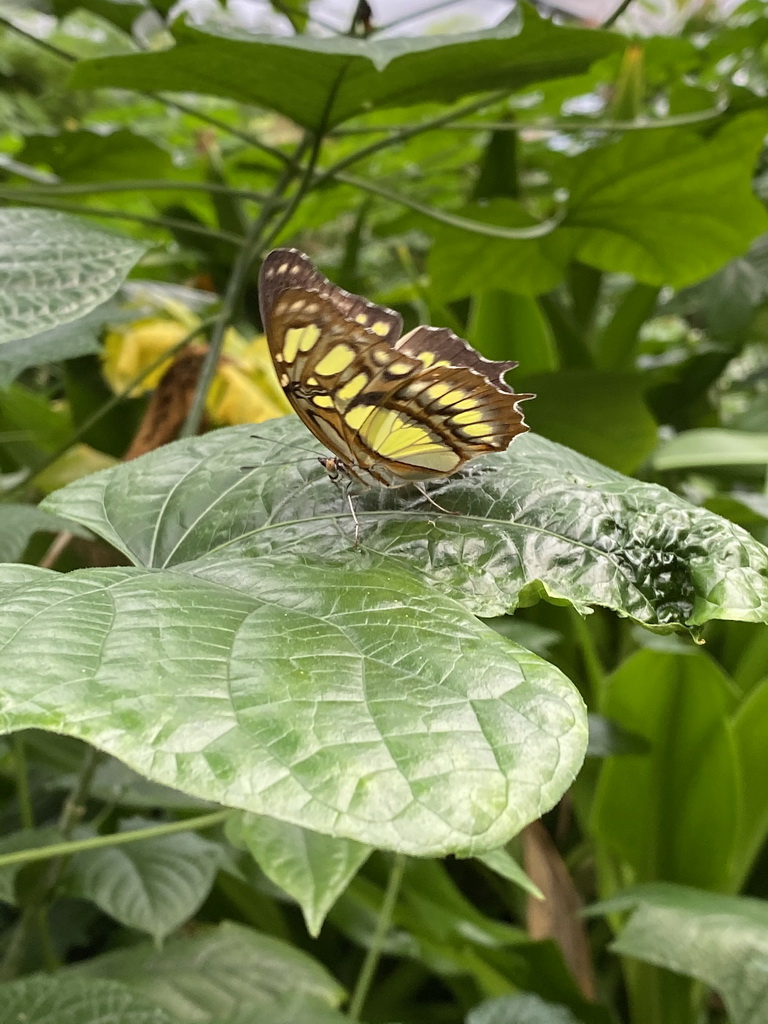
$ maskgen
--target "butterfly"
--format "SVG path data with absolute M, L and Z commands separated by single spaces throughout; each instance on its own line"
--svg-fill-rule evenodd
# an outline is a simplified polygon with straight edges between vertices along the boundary
M 306 255 L 295 249 L 275 249 L 266 256 L 260 271 L 259 296 L 261 316 L 278 379 L 291 405 L 315 437 L 334 454 L 320 460 L 333 479 L 348 478 L 368 486 L 397 487 L 413 483 L 426 495 L 420 482 L 451 476 L 476 455 L 505 450 L 517 435 L 528 430 L 518 404 L 534 395 L 516 393 L 504 382 L 504 374 L 518 364 L 511 361 L 490 361 L 448 329 L 421 325 L 403 336 L 401 315 L 342 289 L 318 272 Z

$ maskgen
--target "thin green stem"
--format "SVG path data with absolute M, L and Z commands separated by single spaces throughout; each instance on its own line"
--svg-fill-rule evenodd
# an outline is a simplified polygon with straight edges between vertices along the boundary
M 265 202 L 258 217 L 254 220 L 232 268 L 220 310 L 215 322 L 208 350 L 202 366 L 189 412 L 180 433 L 180 437 L 191 436 L 197 432 L 201 421 L 208 392 L 217 369 L 226 332 L 233 318 L 248 279 L 253 261 L 261 246 L 262 234 L 281 201 L 285 192 L 295 175 L 292 167 L 285 167 L 270 198 Z M 300 158 L 307 140 L 306 134 L 297 148 L 296 163 Z
M 200 831 L 222 823 L 233 813 L 229 808 L 192 818 L 181 820 L 131 831 L 90 837 L 85 839 L 58 843 L 43 847 L 32 848 L 0 856 L 0 868 L 27 864 L 62 857 L 67 857 L 79 852 L 121 846 L 149 839 L 187 831 Z
M 605 29 L 610 28 L 627 9 L 634 0 L 623 0 L 616 9 L 600 26 L 600 28 Z
M 376 927 L 360 971 L 350 1003 L 348 1015 L 353 1022 L 359 1021 L 374 975 L 382 954 L 384 941 L 391 924 L 392 918 L 402 881 L 406 864 L 406 857 L 402 854 L 396 854 L 393 858 L 387 885 L 377 921 Z
M 56 196 L 61 195 L 94 195 L 110 193 L 133 192 L 145 193 L 152 191 L 173 192 L 182 191 L 226 194 L 235 198 L 257 202 L 262 202 L 268 197 L 265 193 L 244 189 L 239 189 L 213 182 L 179 182 L 167 179 L 136 179 L 129 181 L 120 181 L 81 183 L 57 183 L 34 185 L 13 190 L 14 197 Z M 5 189 L 4 192 L 11 194 L 12 189 Z
M 170 231 L 177 230 L 199 235 L 238 246 L 242 245 L 244 240 L 241 236 L 205 227 L 194 222 L 165 217 L 151 217 L 112 209 L 57 201 L 52 197 L 49 201 L 41 197 L 30 201 L 32 205 L 47 209 L 53 209 L 63 212 L 133 222 Z M 0 188 L 0 199 L 18 201 L 17 190 Z
M 721 98 L 715 106 L 703 110 L 655 118 L 643 116 L 627 120 L 595 119 L 543 119 L 539 121 L 482 121 L 458 123 L 439 126 L 447 130 L 524 132 L 529 131 L 574 132 L 579 130 L 592 131 L 641 131 L 667 127 L 679 127 L 714 119 L 721 116 L 727 108 L 727 99 Z M 336 137 L 359 134 L 375 134 L 396 132 L 400 125 L 377 125 L 373 126 L 355 126 L 335 129 L 332 135 Z
M 292 166 L 285 168 L 275 187 L 272 197 L 265 203 L 259 216 L 252 224 L 247 239 L 234 264 L 210 343 L 209 350 L 204 361 L 187 418 L 181 432 L 182 437 L 194 434 L 199 427 L 207 394 L 217 367 L 225 334 L 239 304 L 254 260 L 262 248 L 267 248 L 279 234 L 308 190 L 313 177 L 335 97 L 344 75 L 342 70 L 327 96 L 321 122 L 312 140 L 310 154 L 299 186 L 276 224 L 268 226 L 284 195 L 295 176 L 293 168 L 299 165 L 310 142 L 311 135 L 306 131 L 297 147 Z
M 561 222 L 565 214 L 564 208 L 552 217 L 528 227 L 509 228 L 468 218 L 433 207 L 408 198 L 402 194 L 370 181 L 346 174 L 337 174 L 337 180 L 347 183 L 362 191 L 366 191 L 413 210 L 441 223 L 477 234 L 508 240 L 524 240 L 542 237 L 552 232 Z
M 21 823 L 24 829 L 34 829 L 34 819 L 29 782 L 28 762 L 26 755 L 26 748 L 22 734 L 17 732 L 12 735 L 12 744 L 14 771 Z
M 496 92 L 449 111 L 432 119 L 402 128 L 394 132 L 386 138 L 371 143 L 341 159 L 320 173 L 312 183 L 313 189 L 321 186 L 338 175 L 345 168 L 379 151 L 401 143 L 410 138 L 446 125 L 457 119 L 478 111 L 507 97 L 508 90 Z

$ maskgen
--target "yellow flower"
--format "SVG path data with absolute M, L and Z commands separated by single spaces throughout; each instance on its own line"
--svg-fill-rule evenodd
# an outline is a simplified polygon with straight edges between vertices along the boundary
M 145 368 L 149 366 L 165 352 L 170 350 L 189 334 L 190 328 L 177 321 L 154 317 L 136 321 L 125 328 L 113 329 L 106 334 L 103 355 L 103 372 L 111 388 L 116 392 L 122 392 Z M 170 357 L 159 365 L 131 390 L 130 396 L 135 397 L 155 388 L 171 363 Z
M 206 400 L 206 409 L 211 420 L 220 426 L 259 422 L 291 412 L 290 407 L 277 380 L 265 337 L 261 336 L 249 341 L 231 327 L 225 335 L 222 358 Z M 156 317 L 137 321 L 125 328 L 110 331 L 105 340 L 103 369 L 106 379 L 114 391 L 123 391 L 138 374 L 187 336 L 194 324 Z M 154 369 L 130 393 L 135 396 L 155 388 L 172 361 L 169 357 Z

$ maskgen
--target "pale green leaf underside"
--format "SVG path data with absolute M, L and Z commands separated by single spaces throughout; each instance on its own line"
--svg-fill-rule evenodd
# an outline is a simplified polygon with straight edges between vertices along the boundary
M 351 840 L 331 837 L 268 817 L 246 813 L 229 819 L 227 823 L 227 836 L 232 842 L 247 848 L 268 878 L 294 898 L 301 907 L 309 933 L 316 937 L 328 912 L 370 854 L 371 848 Z
M 714 618 L 759 621 L 768 620 L 768 551 L 744 530 L 706 510 L 692 506 L 663 487 L 628 478 L 562 446 L 529 433 L 517 439 L 506 453 L 474 460 L 464 472 L 428 489 L 438 503 L 460 514 L 442 514 L 412 489 L 369 491 L 355 499 L 362 525 L 361 544 L 353 548 L 353 526 L 340 494 L 311 455 L 315 442 L 296 419 L 287 418 L 258 426 L 260 439 L 250 438 L 251 427 L 226 429 L 174 444 L 148 456 L 82 480 L 47 499 L 46 507 L 92 528 L 139 565 L 164 567 L 205 557 L 272 556 L 288 567 L 306 554 L 348 571 L 359 580 L 375 568 L 385 572 L 401 566 L 464 604 L 475 615 L 496 616 L 543 596 L 570 602 L 581 611 L 600 604 L 651 627 L 698 626 Z
M 69 1024 L 154 1024 L 180 1024 L 179 1020 L 139 992 L 131 990 L 128 986 L 100 979 L 87 979 L 59 974 L 55 977 L 38 974 L 0 986 L 0 1024 Z
M 289 1000 L 311 1000 L 330 1008 L 338 1007 L 345 992 L 320 963 L 293 946 L 238 924 L 226 922 L 215 928 L 201 930 L 197 935 L 171 939 L 160 950 L 148 943 L 98 956 L 67 971 L 73 977 L 88 979 L 103 978 L 121 982 L 149 998 L 180 1021 L 205 1021 L 215 1018 L 240 1020 L 240 1009 L 251 1013 L 247 1019 L 271 1021 L 273 1011 L 278 1010 Z
M 636 887 L 591 909 L 592 914 L 633 908 L 632 916 L 613 944 L 613 949 L 620 955 L 637 958 L 698 979 L 721 994 L 731 1024 L 763 1024 L 768 1018 L 768 983 L 765 966 L 768 955 L 768 904 L 751 898 L 729 896 L 667 883 L 656 883 Z
M 164 570 L 125 568 L 83 570 L 65 575 L 29 567 L 5 566 L 2 573 L 0 635 L 0 731 L 36 727 L 75 736 L 109 752 L 146 777 L 203 798 L 288 821 L 316 831 L 419 855 L 481 851 L 499 846 L 560 799 L 582 762 L 587 738 L 586 718 L 579 694 L 556 668 L 499 636 L 425 584 L 403 572 L 335 567 L 307 558 L 289 561 L 268 558 L 212 560 Z
M 36 335 L 83 317 L 114 294 L 147 247 L 145 243 L 111 233 L 68 215 L 53 211 L 19 207 L 0 210 L 0 342 L 14 341 Z

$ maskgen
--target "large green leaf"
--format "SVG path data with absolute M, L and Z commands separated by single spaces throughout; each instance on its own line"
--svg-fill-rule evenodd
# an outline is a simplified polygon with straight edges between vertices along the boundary
M 732 885 L 731 861 L 736 849 L 741 807 L 740 779 L 733 737 L 728 718 L 735 704 L 735 691 L 724 673 L 705 654 L 670 654 L 646 649 L 633 655 L 608 680 L 601 710 L 624 728 L 649 740 L 650 748 L 645 754 L 608 759 L 602 769 L 593 804 L 593 827 L 606 849 L 631 869 L 633 879 L 641 882 L 657 879 L 725 890 Z
M 555 183 L 569 188 L 564 221 L 554 232 L 537 239 L 512 241 L 488 237 L 444 225 L 437 228 L 428 263 L 436 291 L 444 298 L 458 298 L 486 288 L 501 288 L 534 295 L 552 288 L 563 277 L 567 263 L 572 257 L 608 272 L 622 271 L 649 285 L 686 286 L 709 275 L 748 249 L 751 242 L 768 228 L 768 215 L 751 190 L 754 165 L 768 126 L 765 114 L 756 112 L 736 118 L 710 139 L 676 129 L 629 133 L 609 145 L 593 147 L 568 163 L 567 178 Z M 505 227 L 524 227 L 534 220 L 519 202 L 499 197 L 480 207 L 476 203 L 460 211 L 464 216 Z
M 735 119 L 710 138 L 702 138 L 692 133 L 668 129 L 628 134 L 612 145 L 591 150 L 574 160 L 570 168 L 570 196 L 565 225 L 578 230 L 577 256 L 582 261 L 606 271 L 627 273 L 650 285 L 686 286 L 715 272 L 730 259 L 746 251 L 753 239 L 768 229 L 768 214 L 752 192 L 752 173 L 768 127 L 767 115 L 755 112 Z
M 0 1024 L 53 1024 L 123 1024 L 180 1024 L 179 1019 L 172 1016 L 150 999 L 125 985 L 99 979 L 86 979 L 59 975 L 55 976 L 35 975 L 0 985 Z
M 272 1020 L 270 1013 L 292 995 L 315 1000 L 329 1008 L 337 1007 L 344 995 L 342 988 L 319 963 L 298 949 L 245 927 L 228 922 L 195 936 L 169 940 L 160 951 L 148 943 L 98 956 L 59 975 L 64 978 L 103 978 L 121 982 L 150 999 L 180 1021 L 200 1023 L 216 1016 L 226 1020 L 241 1007 L 250 1009 L 250 1021 Z
M 89 526 L 140 566 L 168 567 L 203 557 L 272 556 L 287 568 L 306 554 L 359 579 L 376 568 L 385 573 L 400 565 L 461 601 L 475 614 L 494 616 L 547 595 L 585 611 L 591 604 L 604 605 L 652 627 L 695 626 L 717 617 L 764 622 L 768 617 L 768 551 L 740 528 L 703 509 L 693 507 L 664 488 L 629 479 L 555 443 L 526 433 L 505 453 L 476 460 L 470 469 L 430 489 L 438 503 L 460 514 L 442 514 L 413 490 L 371 491 L 356 499 L 362 526 L 361 546 L 354 548 L 352 522 L 339 493 L 306 450 L 313 442 L 298 420 L 287 418 L 259 426 L 259 439 L 250 438 L 250 428 L 232 428 L 174 444 L 141 459 L 87 478 L 46 499 L 45 507 Z
M 704 892 L 683 886 L 657 883 L 636 887 L 589 909 L 591 913 L 608 913 L 619 910 L 634 909 L 631 917 L 613 944 L 613 951 L 698 979 L 721 994 L 731 1024 L 763 1024 L 768 1018 L 768 982 L 765 967 L 768 956 L 768 903 L 759 900 Z
M 306 553 L 302 559 L 217 557 L 163 570 L 127 568 L 85 570 L 65 575 L 29 567 L 6 566 L 0 583 L 0 673 L 5 682 L 0 698 L 0 731 L 37 727 L 79 737 L 110 753 L 150 779 L 202 797 L 292 822 L 313 830 L 420 855 L 479 852 L 501 845 L 560 798 L 581 764 L 587 740 L 586 716 L 578 693 L 557 669 L 501 637 L 423 582 L 393 567 L 361 573 L 357 567 L 330 566 Z
M 0 343 L 29 337 L 81 318 L 113 295 L 147 247 L 144 243 L 109 233 L 63 213 L 27 208 L 0 209 Z
M 210 25 L 207 31 L 185 28 L 177 30 L 177 46 L 164 52 L 101 58 L 83 62 L 73 72 L 74 87 L 99 88 L 107 86 L 131 89 L 193 92 L 219 96 L 270 108 L 309 128 L 329 127 L 367 110 L 411 105 L 431 101 L 449 102 L 464 95 L 497 89 L 513 90 L 541 80 L 583 72 L 596 59 L 622 47 L 621 38 L 610 33 L 556 26 L 525 4 L 523 25 L 507 20 L 492 30 L 464 35 L 357 39 L 341 36 L 329 38 L 261 36 L 229 33 Z
M 469 1013 L 466 1018 L 466 1024 L 580 1024 L 580 1019 L 568 1007 L 548 1002 L 533 994 L 520 994 L 522 995 L 503 996 L 483 1002 Z

